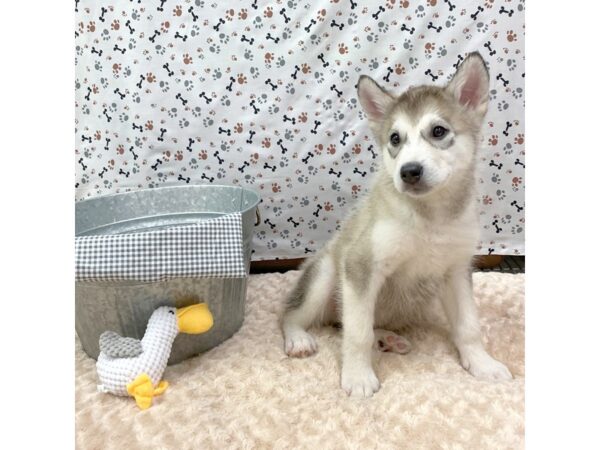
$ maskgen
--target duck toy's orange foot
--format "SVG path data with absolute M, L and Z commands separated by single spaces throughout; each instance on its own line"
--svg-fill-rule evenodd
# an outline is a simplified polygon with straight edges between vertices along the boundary
M 168 382 L 163 380 L 154 388 L 150 377 L 144 373 L 135 378 L 132 382 L 127 385 L 127 391 L 130 396 L 134 397 L 139 408 L 143 410 L 149 408 L 152 404 L 153 397 L 161 394 L 168 388 Z

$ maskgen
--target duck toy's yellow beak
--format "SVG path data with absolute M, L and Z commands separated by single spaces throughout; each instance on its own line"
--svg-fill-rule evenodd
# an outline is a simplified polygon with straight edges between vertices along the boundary
M 180 332 L 188 334 L 200 334 L 206 332 L 212 328 L 213 324 L 213 317 L 206 303 L 202 303 L 200 304 L 196 304 L 181 308 L 176 309 L 177 324 Z

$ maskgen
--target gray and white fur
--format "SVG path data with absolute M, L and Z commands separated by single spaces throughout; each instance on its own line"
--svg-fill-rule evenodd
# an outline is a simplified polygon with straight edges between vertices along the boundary
M 389 330 L 417 319 L 423 306 L 432 299 L 440 299 L 449 322 L 452 340 L 458 349 L 462 366 L 475 376 L 495 380 L 505 380 L 513 377 L 505 366 L 488 355 L 482 343 L 477 312 L 472 295 L 471 262 L 478 238 L 478 211 L 475 193 L 477 148 L 480 129 L 487 109 L 489 77 L 484 61 L 477 52 L 466 57 L 446 87 L 422 86 L 410 88 L 399 96 L 391 95 L 368 76 L 361 76 L 358 85 L 358 96 L 382 154 L 383 164 L 370 191 L 346 220 L 334 238 L 304 264 L 300 278 L 289 297 L 282 323 L 285 352 L 290 356 L 300 357 L 312 355 L 317 349 L 316 340 L 306 331 L 310 326 L 341 322 L 343 329 L 341 386 L 350 395 L 369 397 L 379 389 L 380 384 L 372 365 L 371 354 L 373 346 L 402 353 L 410 350 L 410 342 Z

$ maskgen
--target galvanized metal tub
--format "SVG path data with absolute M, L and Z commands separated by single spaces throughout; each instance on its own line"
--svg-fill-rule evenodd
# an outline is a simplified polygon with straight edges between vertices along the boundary
M 139 339 L 143 337 L 148 319 L 158 306 L 169 305 L 179 307 L 200 302 L 207 302 L 214 318 L 214 326 L 209 332 L 199 335 L 178 334 L 173 345 L 169 364 L 173 364 L 214 347 L 233 335 L 243 324 L 246 292 L 246 278 L 176 278 L 157 282 L 120 281 L 116 282 L 75 282 L 76 330 L 84 350 L 92 358 L 97 359 L 99 352 L 99 337 L 105 330 L 113 330 L 122 335 Z M 157 188 L 91 198 L 76 203 L 76 236 L 128 233 L 161 229 L 166 227 L 189 224 L 230 213 L 241 212 L 242 218 L 243 250 L 246 269 L 248 273 L 252 248 L 253 227 L 258 213 L 257 206 L 260 200 L 256 193 L 240 187 L 207 185 L 187 185 L 183 186 Z

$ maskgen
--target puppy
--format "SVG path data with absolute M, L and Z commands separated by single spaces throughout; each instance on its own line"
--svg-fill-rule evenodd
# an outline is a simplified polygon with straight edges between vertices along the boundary
M 344 222 L 335 237 L 303 264 L 301 277 L 289 297 L 282 323 L 285 351 L 289 356 L 306 357 L 317 351 L 316 341 L 306 330 L 313 325 L 341 322 L 343 329 L 341 386 L 350 395 L 369 397 L 379 390 L 380 384 L 372 366 L 371 351 L 374 343 L 383 349 L 404 353 L 410 349 L 410 342 L 388 330 L 416 319 L 426 302 L 440 298 L 451 329 L 451 338 L 458 350 L 462 366 L 474 376 L 494 380 L 512 379 L 509 369 L 489 355 L 482 345 L 477 312 L 472 295 L 471 262 L 478 239 L 478 210 L 475 191 L 477 150 L 480 129 L 488 106 L 489 74 L 480 53 L 470 53 L 445 87 L 424 86 L 412 87 L 399 96 L 392 95 L 367 76 L 361 76 L 358 85 L 358 96 L 383 157 L 383 163 L 368 194 Z

